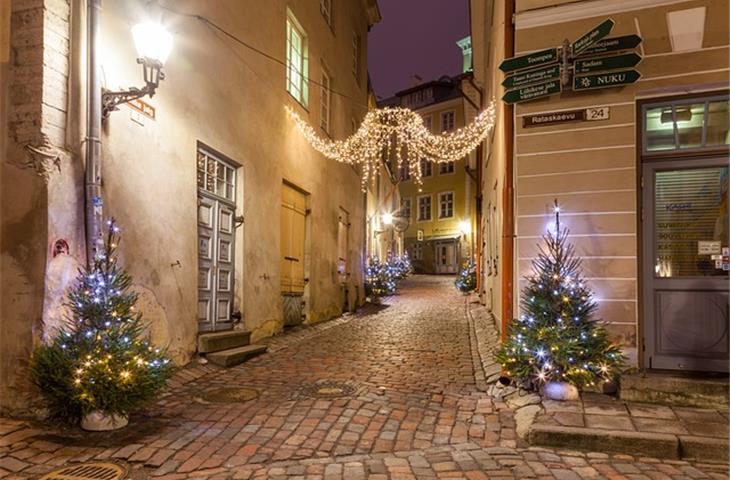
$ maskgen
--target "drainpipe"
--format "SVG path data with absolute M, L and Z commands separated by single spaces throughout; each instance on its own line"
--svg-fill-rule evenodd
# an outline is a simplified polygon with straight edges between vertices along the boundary
M 85 185 L 85 217 L 87 265 L 92 268 L 96 254 L 103 249 L 103 241 L 101 231 L 102 220 L 101 171 L 101 122 L 102 118 L 101 91 L 101 82 L 99 71 L 97 50 L 98 46 L 99 27 L 101 12 L 101 0 L 87 0 L 87 58 L 86 127 L 85 145 L 86 150 Z
M 502 276 L 501 287 L 502 291 L 501 336 L 503 343 L 507 338 L 507 330 L 509 322 L 514 318 L 513 305 L 514 273 L 514 221 L 513 150 L 513 121 L 514 109 L 513 105 L 505 103 L 503 109 L 503 123 L 505 155 L 505 162 L 503 196 L 502 241 Z M 514 57 L 514 22 L 515 0 L 505 0 L 504 31 L 504 58 Z

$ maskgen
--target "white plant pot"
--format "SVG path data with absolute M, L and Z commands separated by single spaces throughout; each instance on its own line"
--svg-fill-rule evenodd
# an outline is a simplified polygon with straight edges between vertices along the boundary
M 546 397 L 553 400 L 566 401 L 576 401 L 580 399 L 578 390 L 575 386 L 566 382 L 556 381 L 548 381 L 543 388 L 543 392 Z
M 128 423 L 128 417 L 123 415 L 118 415 L 114 414 L 110 415 L 100 411 L 92 411 L 83 417 L 81 421 L 81 428 L 88 431 L 107 431 L 119 429 L 125 427 Z

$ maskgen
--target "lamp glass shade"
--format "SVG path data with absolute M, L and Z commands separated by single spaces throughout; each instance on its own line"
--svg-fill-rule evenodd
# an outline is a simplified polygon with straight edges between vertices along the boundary
M 382 219 L 383 223 L 387 225 L 391 225 L 393 222 L 393 215 L 390 213 L 386 213 L 382 215 Z
M 168 57 L 172 48 L 173 39 L 171 34 L 164 29 L 160 24 L 148 22 L 150 23 L 141 23 L 132 27 L 132 35 L 139 58 L 143 58 L 160 62 L 163 65 Z

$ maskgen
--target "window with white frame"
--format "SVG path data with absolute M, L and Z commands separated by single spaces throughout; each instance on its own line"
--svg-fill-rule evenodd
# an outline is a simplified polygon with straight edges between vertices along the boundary
M 321 79 L 321 98 L 320 121 L 320 126 L 325 132 L 330 133 L 330 122 L 331 100 L 331 79 L 327 73 L 323 68 Z
M 427 221 L 431 220 L 432 216 L 432 202 L 431 195 L 424 195 L 418 197 L 418 221 Z
M 422 260 L 423 256 L 423 245 L 419 243 L 415 243 L 412 247 L 412 259 L 415 260 Z
M 453 130 L 455 127 L 455 112 L 453 111 L 441 112 L 441 132 L 445 132 Z
M 439 200 L 439 219 L 452 218 L 454 215 L 454 196 L 453 192 L 444 192 L 438 194 Z
M 361 38 L 359 34 L 353 32 L 352 49 L 352 71 L 355 78 L 359 83 L 360 80 L 360 68 L 361 46 Z
M 321 13 L 325 20 L 327 24 L 331 26 L 332 18 L 331 11 L 332 13 L 332 0 L 320 0 L 320 9 Z
M 451 162 L 439 163 L 439 174 L 443 175 L 446 174 L 454 173 L 455 169 L 455 164 L 453 161 L 449 161 Z
M 402 199 L 401 200 L 401 205 L 399 215 L 400 217 L 407 218 L 409 221 L 411 218 L 411 198 L 404 198 Z
M 222 160 L 215 155 L 204 148 L 198 147 L 197 156 L 197 184 L 199 189 L 223 198 L 235 203 L 236 197 L 235 187 L 236 183 L 236 172 L 235 168 Z
M 432 175 L 433 171 L 433 163 L 425 159 L 420 160 L 421 177 L 428 177 Z
M 307 47 L 307 38 L 303 30 L 290 12 L 287 21 L 287 67 L 286 71 L 287 91 L 298 101 L 304 106 L 307 107 L 308 91 L 308 70 Z

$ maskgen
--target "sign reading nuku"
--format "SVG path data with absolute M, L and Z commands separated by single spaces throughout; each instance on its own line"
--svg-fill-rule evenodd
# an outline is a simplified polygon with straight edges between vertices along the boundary
M 608 72 L 590 75 L 575 75 L 573 82 L 573 90 L 577 91 L 626 85 L 636 82 L 642 75 L 636 70 L 624 70 L 626 71 Z

